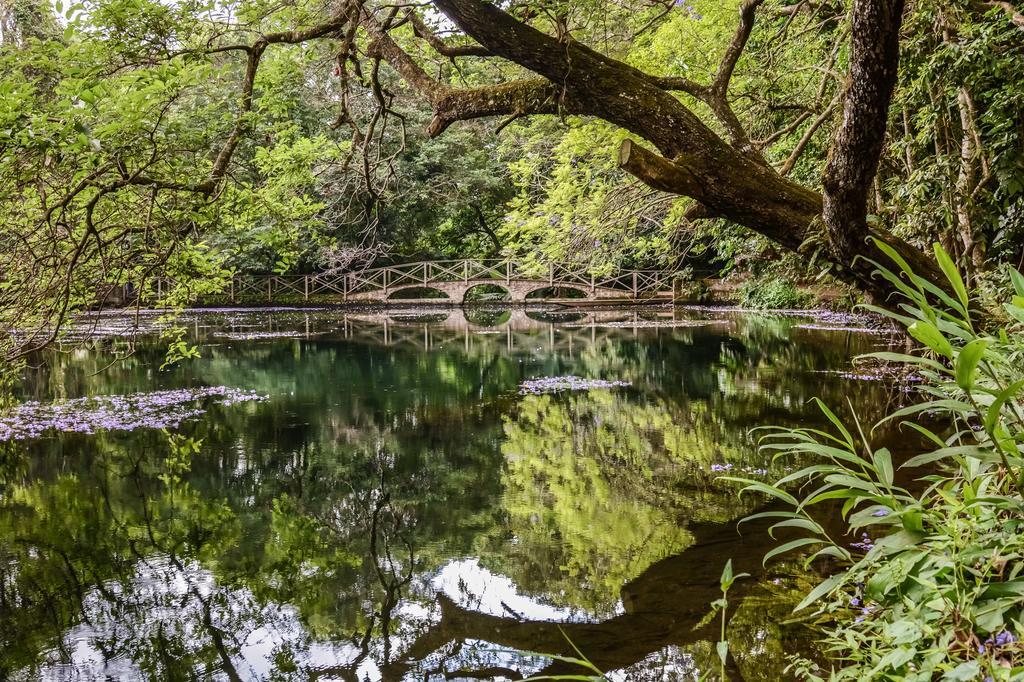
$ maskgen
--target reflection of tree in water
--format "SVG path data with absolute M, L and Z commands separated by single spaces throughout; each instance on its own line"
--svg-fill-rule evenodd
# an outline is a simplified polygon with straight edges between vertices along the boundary
M 824 382 L 816 370 L 843 365 L 852 348 L 816 342 L 793 344 L 786 331 L 753 326 L 733 332 L 689 329 L 621 334 L 555 357 L 522 347 L 510 355 L 502 340 L 484 335 L 471 356 L 451 349 L 425 353 L 380 346 L 286 340 L 241 348 L 215 345 L 195 367 L 159 377 L 164 384 L 234 385 L 272 394 L 272 403 L 213 410 L 183 431 L 204 441 L 201 452 L 180 459 L 159 433 L 62 437 L 5 449 L 0 512 L 0 677 L 20 670 L 32 679 L 47 660 L 71 659 L 77 638 L 90 637 L 97 657 L 133 661 L 135 672 L 150 678 L 308 676 L 314 670 L 346 679 L 453 673 L 482 676 L 532 672 L 546 663 L 494 652 L 494 645 L 572 654 L 556 625 L 520 609 L 489 611 L 454 593 L 436 603 L 434 577 L 456 557 L 473 557 L 539 604 L 565 607 L 573 615 L 565 630 L 603 669 L 627 669 L 631 679 L 665 679 L 666 671 L 708 667 L 714 634 L 693 628 L 717 594 L 717 579 L 726 555 L 756 574 L 767 537 L 754 527 L 739 541 L 733 523 L 756 503 L 712 482 L 710 463 L 762 466 L 745 431 L 778 416 L 806 421 L 814 411 L 803 401 L 822 390 L 851 395 L 861 404 L 876 404 L 873 382 Z M 33 369 L 41 386 L 31 396 L 124 393 L 153 387 L 147 368 L 160 364 L 160 350 L 140 346 L 138 354 L 101 375 L 104 358 L 58 356 L 48 368 Z M 740 604 L 735 624 L 737 671 L 768 670 L 780 633 L 761 605 Z M 518 398 L 515 388 L 524 377 L 568 373 L 633 382 L 626 391 Z
M 79 660 L 87 650 L 99 661 L 131 661 L 136 673 L 155 679 L 189 677 L 188 671 L 217 670 L 233 679 L 250 679 L 251 650 L 272 642 L 271 668 L 310 667 L 312 660 L 349 660 L 354 671 L 369 654 L 379 664 L 394 658 L 390 642 L 405 625 L 399 607 L 401 591 L 428 560 L 435 567 L 439 560 L 425 546 L 438 537 L 460 543 L 457 522 L 442 535 L 427 519 L 422 498 L 455 496 L 427 472 L 406 477 L 399 459 L 380 449 L 353 450 L 349 468 L 316 471 L 299 487 L 292 481 L 277 482 L 300 491 L 273 496 L 268 514 L 251 499 L 225 499 L 198 488 L 205 483 L 197 467 L 170 467 L 166 449 L 157 456 L 136 458 L 110 445 L 90 454 L 91 461 L 75 473 L 11 486 L 0 517 L 0 618 L 5 624 L 0 637 L 0 672 L 35 677 L 31 671 Z M 467 482 L 456 475 L 449 480 L 461 493 Z M 456 548 L 441 545 L 435 549 L 444 556 Z
M 731 467 L 731 473 L 774 480 L 793 462 L 773 462 L 769 454 L 759 453 L 748 429 L 765 421 L 763 414 L 785 406 L 788 419 L 808 424 L 823 421 L 813 405 L 803 404 L 814 394 L 812 384 L 791 382 L 784 396 L 767 390 L 725 400 L 720 389 L 695 390 L 671 399 L 630 390 L 597 390 L 585 394 L 526 396 L 505 420 L 505 503 L 514 544 L 487 561 L 513 577 L 519 585 L 555 604 L 608 615 L 616 608 L 619 588 L 654 562 L 682 550 L 692 542 L 686 524 L 697 522 L 726 522 L 749 513 L 758 502 L 753 497 L 737 498 L 734 485 L 716 482 L 711 465 Z M 716 375 L 703 367 L 700 376 L 710 375 L 721 386 L 741 372 L 723 369 Z

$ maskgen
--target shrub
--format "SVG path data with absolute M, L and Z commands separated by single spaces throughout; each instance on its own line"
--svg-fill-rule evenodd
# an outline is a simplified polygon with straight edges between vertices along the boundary
M 951 296 L 912 273 L 906 263 L 880 243 L 901 269 L 899 274 L 880 267 L 879 273 L 897 286 L 906 300 L 897 313 L 873 309 L 902 323 L 923 348 L 914 354 L 873 353 L 875 359 L 909 365 L 923 378 L 924 401 L 887 416 L 925 437 L 931 449 L 902 463 L 899 468 L 927 467 L 927 474 L 919 479 L 924 492 L 913 493 L 895 482 L 896 466 L 889 451 L 873 444 L 873 432 L 845 425 L 825 404 L 818 404 L 833 426 L 829 431 L 807 428 L 769 430 L 761 445 L 783 457 L 812 457 L 815 461 L 771 485 L 740 478 L 746 488 L 783 500 L 793 509 L 759 514 L 779 519 L 775 526 L 806 530 L 808 535 L 774 548 L 764 559 L 799 548 L 815 548 L 809 559 L 830 556 L 842 567 L 808 593 L 796 610 L 814 609 L 824 652 L 832 659 L 833 669 L 825 672 L 809 661 L 793 658 L 792 671 L 805 679 L 1004 680 L 1024 678 L 1024 549 L 1024 275 L 1011 272 L 1014 291 L 1004 308 L 1013 321 L 990 336 L 978 330 L 965 286 L 947 254 L 936 244 L 936 256 L 955 293 Z M 814 516 L 815 508 L 830 500 L 840 500 L 849 531 L 860 536 L 852 542 L 830 536 Z M 919 423 L 926 412 L 932 425 L 937 416 L 948 426 L 935 431 Z M 789 492 L 799 482 L 801 498 Z
M 745 307 L 764 309 L 779 309 L 798 308 L 806 303 L 806 297 L 799 292 L 791 281 L 781 277 L 773 277 L 769 279 L 752 279 L 743 283 L 738 292 L 741 305 Z

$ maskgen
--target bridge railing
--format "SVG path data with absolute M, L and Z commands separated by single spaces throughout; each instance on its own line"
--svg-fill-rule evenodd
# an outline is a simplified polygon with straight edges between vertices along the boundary
M 344 301 L 352 296 L 415 286 L 429 287 L 435 283 L 489 281 L 499 285 L 521 280 L 528 280 L 554 287 L 572 287 L 588 291 L 620 291 L 638 298 L 669 290 L 673 286 L 674 273 L 655 270 L 635 270 L 595 276 L 585 266 L 560 264 L 536 267 L 505 259 L 464 259 L 417 262 L 385 266 L 357 271 L 303 275 L 236 275 L 222 293 L 232 302 L 244 299 L 258 298 L 270 301 L 283 297 L 309 299 L 313 297 L 327 295 L 340 296 Z M 147 287 L 159 298 L 175 283 L 165 278 L 148 281 Z

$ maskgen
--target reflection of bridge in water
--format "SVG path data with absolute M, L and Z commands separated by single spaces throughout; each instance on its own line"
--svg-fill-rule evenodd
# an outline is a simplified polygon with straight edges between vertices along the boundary
M 719 315 L 708 317 L 690 311 L 682 317 L 680 312 L 667 307 L 641 310 L 581 309 L 576 310 L 486 306 L 476 308 L 383 310 L 352 312 L 325 310 L 308 311 L 292 310 L 286 316 L 301 312 L 306 320 L 298 322 L 299 337 L 310 339 L 342 339 L 359 343 L 404 347 L 422 352 L 458 347 L 468 352 L 475 348 L 503 346 L 509 351 L 517 349 L 541 349 L 548 352 L 561 351 L 569 354 L 607 339 L 620 338 L 623 333 L 637 335 L 643 330 L 668 330 L 731 325 L 730 319 Z M 259 325 L 261 330 L 280 329 L 288 336 L 295 336 L 296 322 L 294 317 L 277 321 L 271 312 Z M 218 329 L 240 339 L 245 339 L 245 331 L 256 325 L 229 325 Z M 254 339 L 267 332 L 259 331 Z
M 533 266 L 510 260 L 465 260 L 424 261 L 348 272 L 289 276 L 238 276 L 232 279 L 228 294 L 231 301 L 254 296 L 271 303 L 279 299 L 300 297 L 305 301 L 326 297 L 340 298 L 345 302 L 400 303 L 463 303 L 469 290 L 482 286 L 500 287 L 512 302 L 559 300 L 571 291 L 573 301 L 645 301 L 671 298 L 674 273 L 655 270 L 625 270 L 606 275 L 594 275 L 582 266 L 563 265 Z M 425 298 L 428 289 L 435 297 Z M 415 298 L 421 291 L 425 297 Z

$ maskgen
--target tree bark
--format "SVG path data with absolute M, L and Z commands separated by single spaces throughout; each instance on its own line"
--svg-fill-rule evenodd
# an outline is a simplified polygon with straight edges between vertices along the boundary
M 823 178 L 824 198 L 822 215 L 834 256 L 838 259 L 861 251 L 868 235 L 867 216 L 867 202 L 872 181 L 876 173 L 887 127 L 889 105 L 896 82 L 899 53 L 899 32 L 902 21 L 903 0 L 855 0 L 852 11 L 850 75 L 845 95 L 842 120 L 829 153 Z

